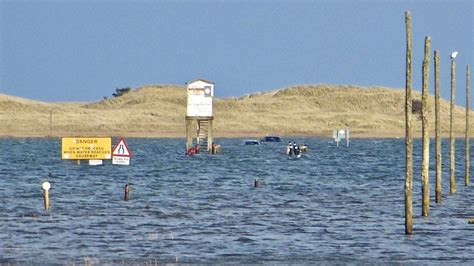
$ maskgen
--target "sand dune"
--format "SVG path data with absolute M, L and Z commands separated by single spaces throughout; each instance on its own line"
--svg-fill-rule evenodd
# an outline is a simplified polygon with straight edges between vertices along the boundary
M 378 87 L 367 88 L 352 86 L 314 85 L 305 85 L 248 95 L 238 98 L 214 99 L 214 119 L 215 133 L 217 137 L 237 137 L 250 136 L 259 137 L 266 134 L 275 134 L 283 136 L 309 135 L 330 137 L 334 128 L 349 127 L 353 137 L 404 137 L 404 90 Z M 0 94 L 0 136 L 104 136 L 185 137 L 184 119 L 186 112 L 186 91 L 184 87 L 168 85 L 157 85 L 138 88 L 123 96 L 90 103 L 47 103 Z M 455 110 L 455 131 L 457 136 L 463 136 L 465 128 L 465 109 L 458 106 Z M 449 102 L 443 99 L 441 104 L 442 132 L 447 137 L 449 129 Z M 430 115 L 431 131 L 434 136 L 434 97 L 430 97 Z M 417 137 L 421 135 L 421 119 L 415 118 L 414 123 Z M 420 92 L 415 92 L 415 99 L 421 99 Z M 473 122 L 470 131 L 474 132 Z

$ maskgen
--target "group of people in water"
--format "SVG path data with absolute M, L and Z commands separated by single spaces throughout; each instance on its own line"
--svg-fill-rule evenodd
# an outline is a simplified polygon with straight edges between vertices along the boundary
M 289 156 L 296 155 L 294 156 L 300 157 L 302 152 L 306 152 L 307 150 L 307 145 L 305 144 L 299 145 L 295 142 L 289 141 L 289 142 L 287 146 L 286 154 Z
M 199 154 L 200 152 L 200 146 L 199 144 L 195 144 L 197 145 L 193 146 L 187 150 L 186 154 L 187 156 L 191 156 L 195 154 Z
M 301 157 L 302 153 L 307 151 L 307 145 L 305 144 L 297 144 L 297 143 L 293 141 L 289 141 L 288 146 L 287 144 L 286 154 L 289 156 L 295 155 L 297 157 Z M 196 145 L 191 147 L 186 151 L 186 156 L 190 156 L 201 153 L 200 152 L 200 146 L 201 145 L 197 144 Z M 220 151 L 220 145 L 213 143 L 212 144 L 212 154 L 219 153 Z
M 197 145 L 191 147 L 186 151 L 185 155 L 190 156 L 201 153 L 200 152 L 200 146 L 199 144 L 195 144 Z M 221 146 L 220 144 L 212 143 L 210 153 L 213 154 L 220 153 L 221 151 Z

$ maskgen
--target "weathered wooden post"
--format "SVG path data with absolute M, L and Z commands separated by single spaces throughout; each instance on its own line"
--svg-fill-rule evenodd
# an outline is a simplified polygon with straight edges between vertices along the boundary
M 44 202 L 44 206 L 45 210 L 48 210 L 50 205 L 49 202 L 49 190 L 51 186 L 49 182 L 47 181 L 46 181 L 42 183 L 43 192 Z
M 429 75 L 430 53 L 430 43 L 431 41 L 429 36 L 425 37 L 424 58 L 422 69 L 423 74 L 422 81 L 422 172 L 422 216 L 429 216 L 429 206 L 430 202 L 429 193 L 429 145 L 430 141 L 429 136 L 428 106 L 429 88 L 428 86 L 429 82 Z
M 406 155 L 406 170 L 405 174 L 406 178 L 405 183 L 405 234 L 412 234 L 413 228 L 413 202 L 412 193 L 413 157 L 412 126 L 411 122 L 412 112 L 412 42 L 411 19 L 411 15 L 409 11 L 405 11 L 406 33 L 406 91 L 405 104 L 406 126 L 406 137 L 405 141 Z
M 436 146 L 435 144 L 436 162 L 436 185 L 435 202 L 441 205 L 442 197 L 442 188 L 441 184 L 442 176 L 442 168 L 441 164 L 442 160 L 441 142 L 441 138 L 440 127 L 441 129 L 440 120 L 440 91 L 439 68 L 439 54 L 436 49 L 434 52 L 434 65 L 435 69 L 434 73 L 435 77 L 435 138 Z
M 466 119 L 465 140 L 465 185 L 469 187 L 470 179 L 470 159 L 469 128 L 469 123 L 470 101 L 470 69 L 468 64 L 466 67 Z
M 453 52 L 451 56 L 451 92 L 450 115 L 450 192 L 451 194 L 456 192 L 455 169 L 455 137 L 453 131 L 454 108 L 455 106 L 455 68 L 456 70 L 455 59 L 458 52 Z
M 126 201 L 130 200 L 131 188 L 130 184 L 128 182 L 125 186 L 124 193 L 124 201 Z

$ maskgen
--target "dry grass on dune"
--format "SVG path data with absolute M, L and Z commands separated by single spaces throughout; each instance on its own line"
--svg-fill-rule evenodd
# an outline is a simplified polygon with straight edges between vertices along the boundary
M 330 135 L 333 128 L 349 127 L 353 133 L 365 136 L 404 136 L 404 90 L 381 88 L 363 88 L 351 86 L 337 86 L 319 85 L 317 86 L 296 86 L 276 91 L 249 95 L 232 102 L 230 108 L 227 101 L 216 101 L 216 123 L 222 127 L 236 130 L 240 127 L 285 135 L 299 134 Z M 456 108 L 456 126 L 460 135 L 464 129 L 464 108 Z M 449 103 L 443 99 L 442 105 L 443 131 L 448 132 Z M 421 131 L 421 121 L 415 116 L 415 127 L 416 131 Z M 420 93 L 415 93 L 415 99 L 421 99 Z M 431 112 L 431 120 L 434 121 L 434 112 Z M 430 99 L 431 107 L 435 102 Z
M 295 135 L 314 135 L 331 136 L 334 128 L 350 127 L 353 136 L 364 136 L 385 137 L 404 136 L 404 90 L 382 88 L 364 88 L 349 86 L 313 85 L 315 86 L 298 86 L 234 98 L 214 100 L 215 132 L 217 136 L 243 136 L 264 134 Z M 144 86 L 122 96 L 85 104 L 77 103 L 47 103 L 19 98 L 0 94 L 0 135 L 23 136 L 46 136 L 50 134 L 50 114 L 52 114 L 52 135 L 114 135 L 137 136 L 184 136 L 184 117 L 186 113 L 186 91 L 184 87 L 168 85 Z M 458 135 L 463 135 L 465 124 L 464 119 L 465 109 L 457 107 L 455 111 L 455 128 Z M 449 101 L 442 100 L 441 114 L 442 118 L 442 131 L 447 134 L 449 127 Z M 421 120 L 415 115 L 415 129 L 418 135 L 421 130 Z M 431 129 L 434 128 L 434 112 L 430 111 L 430 118 L 432 122 Z M 434 99 L 430 98 L 431 109 L 434 110 Z M 415 99 L 420 99 L 421 95 L 416 92 Z

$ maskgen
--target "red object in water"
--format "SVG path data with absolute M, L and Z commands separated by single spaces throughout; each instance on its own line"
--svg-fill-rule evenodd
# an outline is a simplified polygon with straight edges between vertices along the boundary
M 186 155 L 191 156 L 195 154 L 196 152 L 195 148 L 193 147 L 191 147 L 186 153 Z

